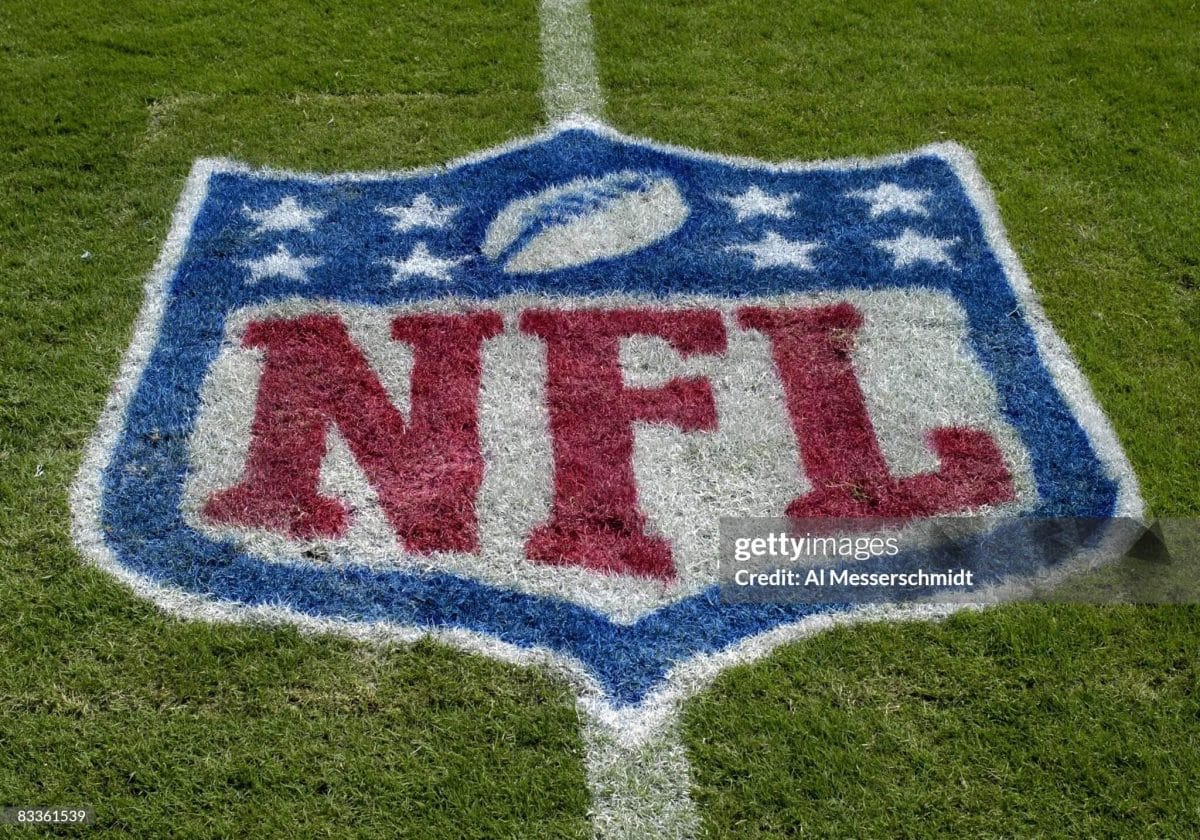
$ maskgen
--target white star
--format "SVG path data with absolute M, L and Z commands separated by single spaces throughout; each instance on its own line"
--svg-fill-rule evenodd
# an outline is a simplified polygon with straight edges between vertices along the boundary
M 781 219 L 793 217 L 789 203 L 798 196 L 792 193 L 768 194 L 755 184 L 740 195 L 717 196 L 732 206 L 739 222 L 751 217 L 763 215 Z
M 293 196 L 288 196 L 280 201 L 274 208 L 256 210 L 247 206 L 243 207 L 243 213 L 257 224 L 256 234 L 260 234 L 264 232 L 298 230 L 309 231 L 313 230 L 313 224 L 326 214 L 322 211 L 302 207 Z
M 893 258 L 894 268 L 901 269 L 918 262 L 928 262 L 934 264 L 943 264 L 955 268 L 953 261 L 946 250 L 960 240 L 956 239 L 940 239 L 922 235 L 907 227 L 900 236 L 892 239 L 875 241 L 875 246 L 890 253 Z
M 460 206 L 437 207 L 427 194 L 423 193 L 417 196 L 409 206 L 382 207 L 378 208 L 380 212 L 393 217 L 393 229 L 398 232 L 404 232 L 420 227 L 443 228 L 453 216 L 459 212 Z
M 888 213 L 897 212 L 927 216 L 929 211 L 923 204 L 932 194 L 927 190 L 911 190 L 890 182 L 881 184 L 870 190 L 859 190 L 845 194 L 849 197 L 860 199 L 870 203 L 869 214 L 872 219 Z
M 393 283 L 416 276 L 424 276 L 443 281 L 451 280 L 449 270 L 468 260 L 469 256 L 448 259 L 433 256 L 424 242 L 418 242 L 405 260 L 390 259 L 385 261 L 390 265 L 393 275 L 392 279 Z
M 281 277 L 302 282 L 307 281 L 307 272 L 324 261 L 315 257 L 293 256 L 285 245 L 279 244 L 275 252 L 255 260 L 241 261 L 240 264 L 250 270 L 249 282 L 253 284 L 267 277 Z
M 773 231 L 768 231 L 760 241 L 748 244 L 726 246 L 725 251 L 743 252 L 752 255 L 754 269 L 762 269 L 772 267 L 787 266 L 811 271 L 814 267 L 810 254 L 815 250 L 821 247 L 820 243 L 790 241 Z

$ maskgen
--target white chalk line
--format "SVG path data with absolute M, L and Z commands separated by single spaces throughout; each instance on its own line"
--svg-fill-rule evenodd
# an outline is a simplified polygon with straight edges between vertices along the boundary
M 542 94 L 547 120 L 552 124 L 573 118 L 603 119 L 604 103 L 596 68 L 593 27 L 586 0 L 542 0 L 540 7 L 540 33 L 543 83 Z

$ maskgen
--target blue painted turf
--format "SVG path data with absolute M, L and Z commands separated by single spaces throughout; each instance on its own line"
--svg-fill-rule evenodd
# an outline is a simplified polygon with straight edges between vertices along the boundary
M 982 231 L 980 218 L 948 163 L 932 154 L 873 169 L 775 172 L 686 157 L 578 128 L 492 159 L 417 177 L 326 182 L 235 173 L 215 174 L 170 289 L 161 334 L 129 407 L 126 424 L 103 480 L 103 524 L 109 545 L 125 567 L 162 583 L 221 600 L 282 605 L 317 616 L 477 630 L 516 645 L 547 647 L 582 660 L 618 705 L 636 703 L 659 682 L 670 665 L 695 653 L 718 650 L 747 636 L 834 606 L 720 604 L 714 588 L 622 626 L 577 605 L 500 589 L 458 576 L 269 564 L 187 527 L 179 507 L 202 380 L 219 349 L 227 315 L 242 307 L 300 295 L 347 303 L 386 305 L 447 295 L 486 299 L 515 292 L 574 296 L 623 292 L 665 296 L 698 293 L 735 297 L 829 290 L 922 287 L 951 293 L 967 313 L 972 347 L 996 384 L 1003 414 L 1028 449 L 1041 502 L 1034 516 L 1102 517 L 1112 515 L 1117 492 L 1039 358 L 1033 335 Z M 621 170 L 666 174 L 675 180 L 692 212 L 679 233 L 632 256 L 542 275 L 508 275 L 478 251 L 487 225 L 508 201 L 583 176 L 597 177 Z M 769 229 L 795 240 L 820 240 L 825 246 L 813 254 L 817 270 L 751 269 L 744 254 L 726 252 L 723 246 L 757 241 Z M 873 241 L 898 236 L 908 226 L 925 235 L 960 240 L 950 251 L 959 270 L 924 263 L 899 271 Z M 870 220 L 865 202 L 844 195 L 888 181 L 932 192 L 927 218 L 892 213 Z M 312 230 L 257 235 L 242 207 L 269 208 L 288 195 L 328 213 Z M 249 285 L 241 262 L 271 253 L 280 242 L 299 254 L 323 257 L 306 284 L 274 277 Z M 395 232 L 379 205 L 406 205 L 423 192 L 439 205 L 463 205 L 447 228 Z M 419 240 L 436 256 L 470 256 L 446 282 L 420 277 L 394 285 L 385 258 L 404 259 Z M 757 217 L 740 222 L 720 195 L 739 194 L 753 184 L 771 193 L 798 193 L 793 219 Z M 1009 558 L 1004 566 L 980 569 L 979 583 L 1024 571 Z

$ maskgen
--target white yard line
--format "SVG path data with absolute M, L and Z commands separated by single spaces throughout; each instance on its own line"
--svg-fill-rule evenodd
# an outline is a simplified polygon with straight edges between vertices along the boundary
M 677 705 L 655 725 L 631 738 L 629 729 L 595 714 L 581 697 L 578 708 L 586 754 L 586 775 L 592 803 L 589 813 L 595 838 L 606 840 L 687 840 L 697 835 L 700 821 L 690 794 L 690 771 L 686 747 L 681 739 Z M 550 124 L 576 119 L 602 121 L 604 102 L 596 69 L 593 28 L 587 0 L 540 0 L 540 35 L 543 73 L 542 94 L 547 120 Z
M 628 741 L 607 722 L 593 715 L 585 702 L 579 702 L 578 708 L 586 754 L 586 770 L 592 805 L 589 813 L 595 837 L 610 840 L 685 840 L 697 836 L 700 821 L 690 794 L 690 772 L 686 748 L 682 740 L 678 715 L 671 714 L 643 740 Z
M 586 0 L 540 0 L 540 34 L 543 75 L 542 95 L 547 119 L 550 124 L 573 118 L 603 119 L 604 101 L 596 71 L 593 30 Z
M 630 742 L 627 733 L 592 713 L 582 699 L 578 706 L 586 754 L 585 765 L 592 806 L 589 812 L 595 837 L 605 840 L 688 840 L 698 833 L 699 818 L 690 795 L 690 772 L 686 748 L 681 739 L 677 714 L 670 714 L 654 732 Z M 547 120 L 552 124 L 573 119 L 602 120 L 604 103 L 596 70 L 593 29 L 586 0 L 542 0 L 540 7 L 541 43 L 543 74 L 542 94 Z

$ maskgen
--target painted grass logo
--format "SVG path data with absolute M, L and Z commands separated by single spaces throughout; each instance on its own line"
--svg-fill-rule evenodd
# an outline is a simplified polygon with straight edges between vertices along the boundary
M 719 517 L 925 517 L 973 512 L 1084 517 L 1137 516 L 1141 508 L 1131 470 L 1078 370 L 1039 310 L 970 156 L 947 144 L 880 160 L 779 166 L 710 156 L 626 138 L 598 124 L 579 121 L 448 166 L 412 173 L 318 176 L 252 170 L 220 160 L 196 163 L 150 286 L 133 345 L 73 494 L 79 544 L 95 561 L 167 609 L 206 618 L 282 621 L 365 637 L 411 639 L 426 634 L 512 661 L 553 663 L 578 682 L 587 716 L 634 743 L 717 670 L 814 628 L 882 613 L 838 604 L 731 604 L 716 597 Z

